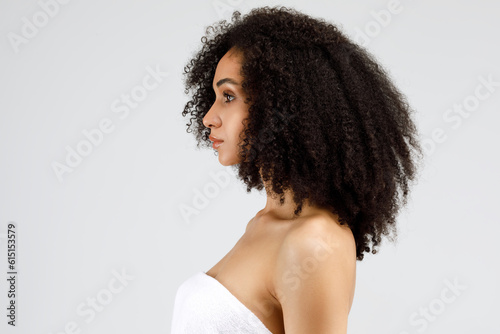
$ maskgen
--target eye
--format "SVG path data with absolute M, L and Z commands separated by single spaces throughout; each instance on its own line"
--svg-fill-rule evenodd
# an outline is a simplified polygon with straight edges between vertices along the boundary
M 224 103 L 228 103 L 232 101 L 234 99 L 234 97 L 234 96 L 231 95 L 224 92 L 223 95 L 225 98 L 230 97 L 232 97 L 233 99 L 229 100 L 230 101 L 224 100 Z

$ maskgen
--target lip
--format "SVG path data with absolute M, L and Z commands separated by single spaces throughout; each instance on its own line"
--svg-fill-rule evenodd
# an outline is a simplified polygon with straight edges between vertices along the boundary
M 216 149 L 221 145 L 223 144 L 223 140 L 220 139 L 211 135 L 210 134 L 209 138 L 212 142 L 213 141 L 212 147 L 215 149 Z
M 214 136 L 210 135 L 209 138 L 209 139 L 215 143 L 216 142 L 223 142 L 223 140 Z
M 214 149 L 218 149 L 223 143 L 223 141 L 214 141 L 212 145 L 212 146 Z

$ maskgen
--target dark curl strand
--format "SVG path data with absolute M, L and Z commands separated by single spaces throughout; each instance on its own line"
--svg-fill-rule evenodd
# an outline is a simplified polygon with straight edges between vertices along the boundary
M 385 70 L 366 49 L 354 43 L 334 25 L 283 6 L 253 8 L 244 18 L 238 11 L 233 12 L 230 24 L 224 19 L 206 29 L 206 35 L 201 39 L 203 46 L 184 68 L 186 94 L 192 92 L 192 99 L 186 104 L 182 116 L 191 115 L 186 132 L 193 128 L 198 143 L 210 147 L 209 130 L 201 122 L 216 98 L 211 85 L 218 62 L 232 46 L 242 52 L 243 61 L 241 72 L 243 78 L 242 89 L 248 97 L 249 113 L 241 138 L 238 177 L 246 184 L 248 193 L 254 188 L 261 191 L 267 183 L 266 193 L 275 192 L 284 201 L 283 190 L 291 189 L 296 206 L 295 215 L 300 214 L 305 199 L 312 205 L 329 210 L 339 216 L 339 223 L 351 227 L 356 243 L 358 261 L 362 261 L 365 252 L 376 253 L 382 236 L 396 235 L 395 220 L 401 206 L 406 205 L 409 192 L 409 182 L 414 180 L 418 171 L 417 164 L 423 156 L 417 129 L 411 118 L 412 111 L 404 95 L 394 86 Z

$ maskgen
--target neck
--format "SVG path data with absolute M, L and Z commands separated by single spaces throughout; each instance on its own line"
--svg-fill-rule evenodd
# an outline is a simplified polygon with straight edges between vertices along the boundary
M 257 216 L 269 215 L 280 219 L 288 219 L 286 220 L 297 218 L 293 215 L 297 204 L 293 200 L 293 191 L 289 189 L 284 190 L 284 202 L 282 205 L 280 202 L 280 196 L 273 192 L 269 183 L 264 182 L 267 195 L 267 199 L 265 207 L 257 213 L 256 217 Z M 302 205 L 302 211 L 300 212 L 298 217 L 306 216 L 318 211 L 318 208 L 310 205 L 307 198 Z

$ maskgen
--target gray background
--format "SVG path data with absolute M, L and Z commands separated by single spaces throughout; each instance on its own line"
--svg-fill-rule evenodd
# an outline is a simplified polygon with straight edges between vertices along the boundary
M 498 269 L 499 177 L 498 136 L 500 89 L 499 2 L 489 1 L 399 1 L 398 11 L 379 23 L 376 13 L 389 11 L 391 1 L 254 1 L 236 0 L 175 2 L 155 1 L 4 1 L 0 1 L 0 157 L 0 277 L 6 277 L 6 232 L 9 221 L 17 223 L 18 243 L 17 328 L 6 325 L 7 281 L 0 279 L 1 333 L 60 333 L 74 325 L 83 333 L 169 333 L 175 293 L 179 284 L 196 272 L 209 269 L 232 248 L 252 216 L 265 205 L 265 193 L 247 193 L 228 168 L 220 165 L 212 150 L 196 150 L 193 136 L 185 132 L 185 120 L 181 115 L 185 102 L 181 73 L 186 62 L 201 44 L 204 27 L 226 17 L 236 8 L 244 14 L 254 7 L 281 4 L 333 22 L 375 55 L 418 112 L 416 120 L 426 146 L 425 168 L 405 210 L 399 216 L 399 243 L 384 242 L 378 255 L 368 255 L 358 265 L 356 295 L 349 319 L 349 333 L 411 334 L 416 333 L 499 333 L 500 326 L 497 322 L 500 273 Z M 59 179 L 53 168 L 54 162 L 64 164 L 68 150 L 78 146 L 89 154 Z M 86 138 L 82 131 L 96 129 L 106 118 L 114 127 L 96 146 L 84 147 Z M 156 87 L 146 92 L 142 86 L 149 69 L 169 72 L 160 77 Z M 181 208 L 193 207 L 199 192 L 212 196 L 190 217 L 181 214 Z M 133 93 L 138 97 L 134 108 L 125 106 L 122 96 Z M 113 277 L 123 270 L 130 276 L 120 287 Z M 89 301 L 96 297 L 99 305 L 92 318 Z M 53 3 L 52 16 L 43 13 L 42 5 Z M 227 183 L 215 183 L 213 173 L 229 178 Z M 461 115 L 453 111 L 457 105 L 470 110 Z M 494 81 L 489 92 L 481 79 Z M 37 31 L 24 27 L 37 21 Z M 460 287 L 450 291 L 449 284 Z M 370 38 L 361 38 L 360 30 Z

